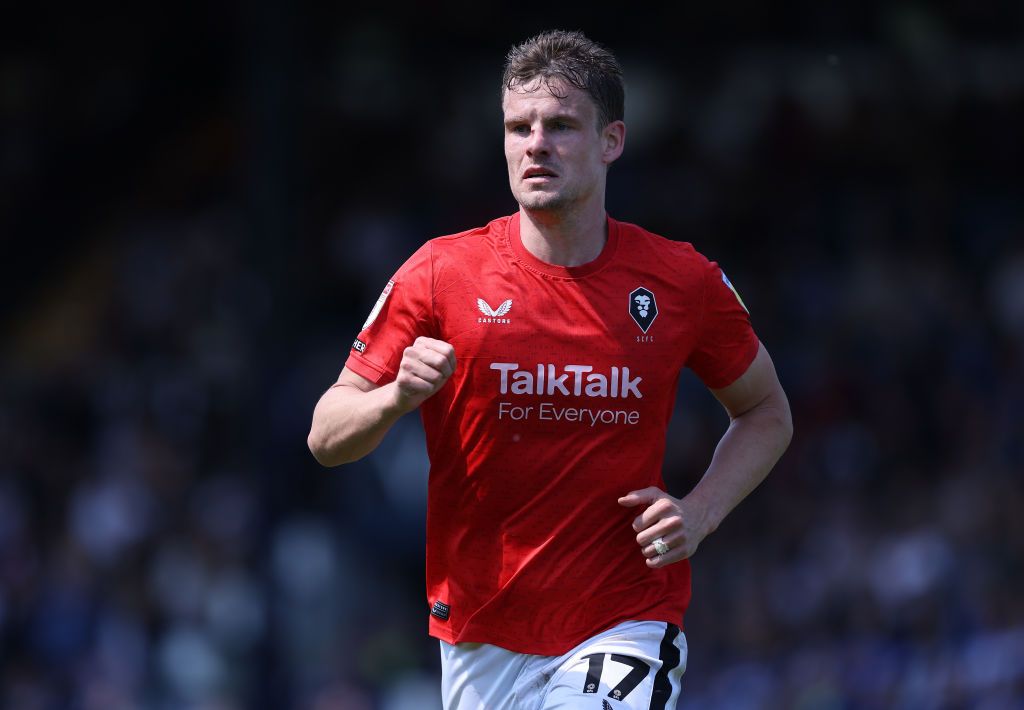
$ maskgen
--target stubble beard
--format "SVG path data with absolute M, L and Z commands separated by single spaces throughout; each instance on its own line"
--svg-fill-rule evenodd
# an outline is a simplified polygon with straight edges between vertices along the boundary
M 514 195 L 523 209 L 530 211 L 556 213 L 569 211 L 579 200 L 579 195 L 570 191 L 534 191 L 522 188 Z
M 526 193 L 520 195 L 518 201 L 523 208 L 529 211 L 537 211 L 558 212 L 563 210 L 569 205 L 570 201 L 560 194 L 540 193 Z

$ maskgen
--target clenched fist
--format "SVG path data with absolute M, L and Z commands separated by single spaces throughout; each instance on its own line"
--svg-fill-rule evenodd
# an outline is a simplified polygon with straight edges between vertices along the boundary
M 456 366 L 456 360 L 453 346 L 447 342 L 421 336 L 416 339 L 413 344 L 404 350 L 395 383 L 396 387 L 396 405 L 404 412 L 412 411 L 440 389 L 454 373 Z

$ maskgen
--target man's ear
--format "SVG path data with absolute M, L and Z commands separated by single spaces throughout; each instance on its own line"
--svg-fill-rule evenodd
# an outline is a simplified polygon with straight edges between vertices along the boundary
M 621 120 L 611 122 L 602 129 L 602 138 L 604 149 L 602 159 L 605 164 L 609 165 L 621 156 L 624 148 L 626 129 L 624 122 Z

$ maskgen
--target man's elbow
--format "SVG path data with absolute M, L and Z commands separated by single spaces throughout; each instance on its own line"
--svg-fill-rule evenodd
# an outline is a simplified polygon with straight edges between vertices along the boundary
M 314 423 L 307 437 L 307 445 L 315 460 L 321 465 L 325 467 L 332 467 L 340 465 L 347 462 L 341 451 L 339 451 L 337 446 L 331 446 L 326 433 Z
M 750 416 L 750 422 L 757 422 L 758 428 L 762 431 L 762 435 L 770 439 L 779 456 L 785 452 L 792 440 L 794 429 L 792 415 L 788 400 L 783 391 L 779 388 L 742 416 Z
M 787 449 L 792 440 L 794 431 L 794 427 L 791 410 L 787 399 L 784 394 L 781 394 L 781 405 L 775 409 L 776 415 L 776 426 L 779 433 L 781 453 Z
M 791 413 L 787 408 L 783 431 L 783 450 L 787 449 L 791 442 L 794 434 L 794 427 Z

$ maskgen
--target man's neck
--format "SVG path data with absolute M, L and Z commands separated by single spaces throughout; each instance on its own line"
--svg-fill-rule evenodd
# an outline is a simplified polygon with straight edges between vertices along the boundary
M 599 256 L 607 240 L 607 217 L 603 206 L 585 212 L 571 214 L 542 210 L 529 211 L 520 207 L 520 235 L 523 246 L 532 254 L 540 260 L 553 265 L 572 267 L 589 263 Z

